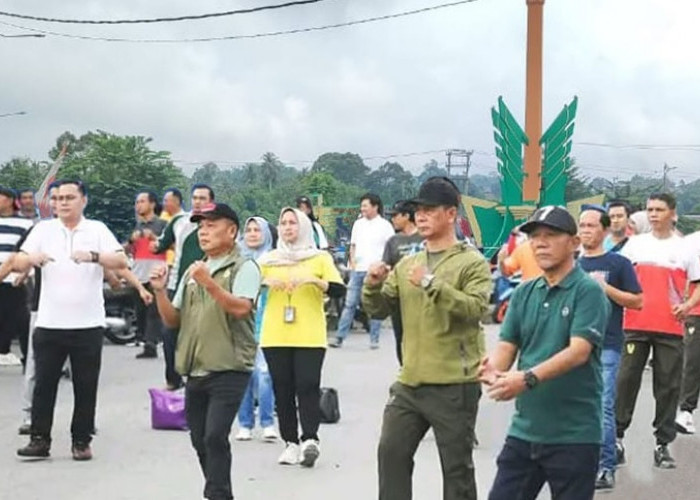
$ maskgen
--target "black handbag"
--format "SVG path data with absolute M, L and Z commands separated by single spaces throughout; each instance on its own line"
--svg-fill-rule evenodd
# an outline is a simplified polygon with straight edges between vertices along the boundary
M 336 389 L 332 388 L 321 388 L 320 404 L 321 416 L 321 423 L 337 423 L 340 419 L 340 413 L 338 393 Z

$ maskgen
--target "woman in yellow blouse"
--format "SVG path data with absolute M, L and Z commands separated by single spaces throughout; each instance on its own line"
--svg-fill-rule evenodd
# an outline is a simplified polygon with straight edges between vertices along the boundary
M 324 308 L 324 293 L 335 296 L 344 294 L 344 285 L 330 254 L 315 247 L 310 219 L 302 212 L 292 208 L 284 208 L 281 213 L 278 227 L 279 235 L 277 249 L 263 256 L 259 261 L 264 283 L 269 290 L 261 331 L 261 343 L 273 382 L 281 437 L 285 442 L 285 449 L 277 462 L 284 464 L 299 464 L 312 468 L 320 453 L 318 431 L 320 420 L 320 387 L 321 371 L 327 343 L 326 322 Z M 302 432 L 300 445 L 298 426 L 300 420 Z

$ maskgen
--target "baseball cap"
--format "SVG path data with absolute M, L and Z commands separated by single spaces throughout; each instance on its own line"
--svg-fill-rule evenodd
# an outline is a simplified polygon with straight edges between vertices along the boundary
M 395 202 L 393 206 L 386 211 L 387 215 L 392 216 L 398 214 L 413 214 L 415 210 L 415 206 L 405 200 L 400 200 Z
M 240 226 L 238 216 L 234 210 L 225 203 L 211 203 L 206 205 L 200 210 L 192 214 L 190 218 L 190 222 L 198 222 L 203 219 L 213 219 L 226 218 L 234 222 L 236 226 Z
M 15 190 L 2 186 L 0 186 L 0 194 L 13 199 L 14 200 L 17 196 Z
M 417 197 L 407 202 L 413 205 L 434 206 L 451 206 L 458 207 L 460 204 L 460 193 L 458 189 L 452 181 L 446 177 L 431 177 L 424 182 L 420 187 Z
M 537 209 L 528 222 L 521 226 L 520 231 L 524 233 L 529 234 L 539 227 L 543 226 L 572 235 L 576 235 L 578 231 L 577 223 L 571 214 L 565 208 L 558 206 L 551 205 Z

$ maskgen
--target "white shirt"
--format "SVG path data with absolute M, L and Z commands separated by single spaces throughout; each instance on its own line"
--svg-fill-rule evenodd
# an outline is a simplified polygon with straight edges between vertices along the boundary
M 355 271 L 362 272 L 366 272 L 372 264 L 376 263 L 381 261 L 386 243 L 395 233 L 392 224 L 380 216 L 377 216 L 370 220 L 364 217 L 357 220 L 353 225 L 351 237 L 351 245 L 355 245 L 354 257 Z
M 39 252 L 45 253 L 53 260 L 42 267 L 42 284 L 36 323 L 37 327 L 57 329 L 79 329 L 101 327 L 105 327 L 105 314 L 103 294 L 104 271 L 101 265 L 94 263 L 76 263 L 70 258 L 74 251 L 117 252 L 122 251 L 122 247 L 107 226 L 101 222 L 83 218 L 73 230 L 69 230 L 59 219 L 41 221 L 33 229 L 20 249 L 27 254 Z

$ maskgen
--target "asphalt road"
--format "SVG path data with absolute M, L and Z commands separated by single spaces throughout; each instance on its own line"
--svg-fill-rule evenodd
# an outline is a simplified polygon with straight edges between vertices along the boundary
M 71 383 L 62 381 L 57 407 L 51 460 L 27 464 L 16 460 L 14 451 L 26 441 L 17 434 L 21 377 L 19 368 L 0 368 L 0 500 L 131 500 L 144 499 L 181 500 L 202 499 L 202 478 L 186 432 L 151 430 L 148 388 L 162 385 L 162 360 L 135 360 L 136 349 L 106 344 L 104 351 L 97 424 L 99 433 L 93 443 L 94 461 L 79 464 L 70 459 L 69 423 L 72 406 Z M 384 401 L 397 370 L 390 330 L 383 330 L 380 350 L 369 351 L 367 335 L 359 333 L 352 335 L 341 350 L 329 350 L 325 365 L 323 384 L 337 388 L 340 395 L 342 418 L 338 424 L 321 426 L 322 454 L 316 468 L 309 470 L 276 464 L 282 445 L 257 442 L 234 443 L 234 491 L 238 500 L 370 500 L 376 498 L 376 449 Z M 678 461 L 678 470 L 663 471 L 653 468 L 651 372 L 647 371 L 627 445 L 629 465 L 619 471 L 617 490 L 600 496 L 610 500 L 649 499 L 680 500 L 700 499 L 700 437 L 680 436 L 672 448 Z M 495 472 L 495 458 L 503 442 L 512 409 L 510 404 L 496 403 L 483 399 L 477 429 L 480 446 L 474 453 L 480 498 L 486 497 Z M 434 440 L 429 435 L 418 450 L 414 478 L 414 500 L 438 500 L 442 498 L 440 468 Z M 498 335 L 496 326 L 486 326 L 490 345 Z

